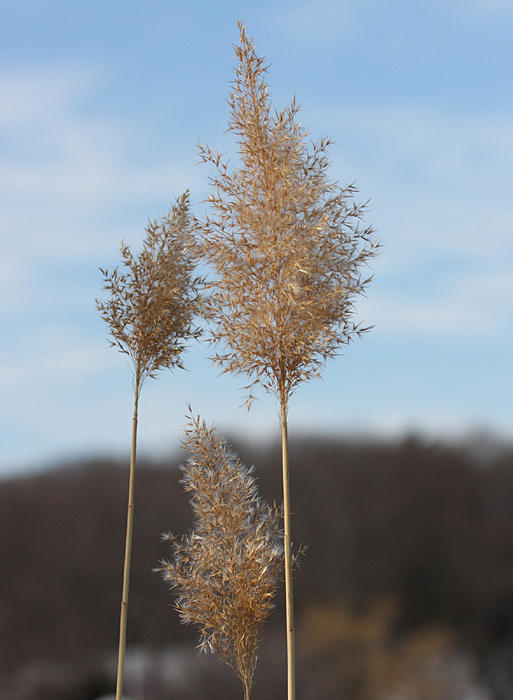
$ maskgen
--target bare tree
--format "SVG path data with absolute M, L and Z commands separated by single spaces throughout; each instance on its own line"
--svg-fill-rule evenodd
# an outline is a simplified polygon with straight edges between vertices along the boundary
M 367 330 L 352 321 L 355 297 L 363 292 L 371 277 L 362 279 L 360 269 L 375 253 L 378 245 L 373 239 L 373 228 L 361 224 L 366 206 L 353 201 L 357 191 L 353 184 L 343 188 L 327 179 L 329 138 L 312 145 L 307 144 L 307 134 L 296 120 L 298 109 L 294 99 L 290 106 L 280 111 L 273 110 L 265 80 L 267 68 L 262 57 L 257 56 L 243 25 L 239 23 L 240 43 L 235 48 L 237 59 L 233 89 L 228 100 L 231 117 L 227 128 L 236 134 L 241 166 L 232 170 L 222 155 L 200 144 L 201 159 L 215 167 L 217 174 L 209 179 L 213 190 L 208 198 L 212 213 L 203 221 L 195 220 L 200 252 L 213 268 L 216 276 L 209 285 L 211 294 L 205 303 L 206 315 L 213 323 L 210 342 L 224 344 L 224 352 L 215 354 L 214 362 L 226 372 L 244 373 L 249 377 L 248 408 L 251 403 L 253 385 L 259 382 L 279 399 L 282 437 L 288 688 L 289 700 L 295 698 L 293 595 L 292 590 L 287 416 L 289 398 L 302 382 L 319 375 L 326 360 L 336 355 L 339 347 Z
M 191 237 L 189 207 L 189 195 L 187 190 L 176 202 L 169 214 L 159 221 L 150 221 L 146 227 L 146 235 L 140 255 L 134 256 L 127 244 L 121 244 L 123 273 L 116 267 L 111 273 L 101 268 L 108 297 L 106 301 L 96 300 L 97 308 L 110 327 L 111 345 L 130 357 L 133 371 L 134 401 L 125 551 L 120 622 L 119 649 L 116 700 L 121 700 L 123 685 L 127 613 L 134 512 L 134 486 L 139 396 L 144 380 L 148 377 L 154 377 L 163 368 L 182 367 L 181 356 L 188 340 L 199 337 L 200 329 L 193 327 L 193 319 L 197 312 L 199 300 L 197 288 L 200 280 L 193 275 L 194 264 L 191 252 Z

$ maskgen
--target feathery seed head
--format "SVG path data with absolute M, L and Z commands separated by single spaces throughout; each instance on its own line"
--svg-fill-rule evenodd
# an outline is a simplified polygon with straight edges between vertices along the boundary
M 211 294 L 205 302 L 205 315 L 215 323 L 209 341 L 224 344 L 225 352 L 214 356 L 214 362 L 226 371 L 244 373 L 250 377 L 248 406 L 251 400 L 251 387 L 260 380 L 266 389 L 286 399 L 302 381 L 318 375 L 326 359 L 335 355 L 340 345 L 367 330 L 352 322 L 354 297 L 363 292 L 370 279 L 361 279 L 360 270 L 376 252 L 379 244 L 373 239 L 373 228 L 362 225 L 366 205 L 353 201 L 357 190 L 353 184 L 343 188 L 327 178 L 328 159 L 326 153 L 331 142 L 327 137 L 309 147 L 307 133 L 296 119 L 298 109 L 295 100 L 282 111 L 273 111 L 265 80 L 267 70 L 262 57 L 258 57 L 243 25 L 239 23 L 240 43 L 235 49 L 237 61 L 232 91 L 228 100 L 231 116 L 228 129 L 236 134 L 241 160 L 241 168 L 231 171 L 221 155 L 200 144 L 199 148 L 201 160 L 213 166 L 218 173 L 209 179 L 213 189 L 208 198 L 211 212 L 203 221 L 193 220 L 199 236 L 198 249 L 215 272 L 216 279 L 207 285 Z
M 259 497 L 255 477 L 222 439 L 218 438 L 213 427 L 209 428 L 198 418 L 190 416 L 183 445 L 191 452 L 183 471 L 182 482 L 186 491 L 192 494 L 191 500 L 194 516 L 194 530 L 181 538 L 170 537 L 174 559 L 162 562 L 161 574 L 178 592 L 175 606 L 184 624 L 197 624 L 200 629 L 199 649 L 216 654 L 234 669 L 246 688 L 250 688 L 257 659 L 257 650 L 263 625 L 270 612 L 283 564 L 283 545 L 279 510 L 266 505 Z
M 102 301 L 96 300 L 97 308 L 109 326 L 112 339 L 110 344 L 131 358 L 138 385 L 148 376 L 153 378 L 161 368 L 182 367 L 181 355 L 188 340 L 199 337 L 201 331 L 193 326 L 193 318 L 198 313 L 200 300 L 198 290 L 202 280 L 194 275 L 194 259 L 189 210 L 189 194 L 187 190 L 174 204 L 169 214 L 160 220 L 149 221 L 146 227 L 146 237 L 139 255 L 135 256 L 126 244 L 121 243 L 122 271 L 117 267 L 111 272 L 101 269 L 104 279 L 104 288 L 109 294 L 109 299 Z

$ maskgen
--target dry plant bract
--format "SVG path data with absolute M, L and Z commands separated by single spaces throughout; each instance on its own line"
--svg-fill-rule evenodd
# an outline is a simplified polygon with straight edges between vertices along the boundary
M 234 669 L 243 683 L 245 700 L 249 699 L 263 624 L 269 615 L 283 564 L 283 544 L 280 513 L 260 500 L 253 471 L 244 466 L 228 445 L 199 419 L 190 417 L 183 445 L 191 454 L 183 470 L 184 490 L 190 493 L 194 517 L 194 530 L 180 539 L 166 533 L 163 538 L 171 542 L 174 557 L 169 561 L 163 561 L 161 571 L 164 577 L 178 593 L 175 606 L 183 623 L 198 625 L 200 629 L 199 649 L 216 654 Z
M 108 298 L 104 301 L 96 300 L 97 308 L 110 328 L 111 344 L 130 358 L 133 367 L 134 399 L 127 521 L 120 628 L 116 700 L 122 697 L 126 640 L 126 628 L 134 506 L 134 483 L 139 395 L 144 381 L 147 377 L 154 377 L 163 368 L 182 367 L 181 356 L 188 341 L 198 337 L 201 331 L 193 325 L 199 304 L 198 287 L 200 280 L 194 276 L 194 261 L 192 256 L 189 195 L 187 191 L 176 202 L 169 214 L 160 220 L 150 221 L 146 227 L 146 235 L 141 252 L 136 257 L 127 245 L 121 243 L 122 271 L 116 267 L 112 273 L 101 269 Z
M 308 144 L 306 132 L 296 120 L 298 109 L 294 99 L 289 107 L 279 111 L 273 110 L 265 80 L 267 67 L 258 55 L 240 22 L 240 45 L 235 46 L 237 61 L 232 91 L 229 98 L 230 117 L 228 129 L 236 135 L 241 166 L 233 170 L 221 155 L 200 144 L 201 159 L 215 167 L 216 175 L 209 178 L 213 189 L 208 198 L 210 212 L 204 221 L 195 220 L 201 254 L 214 269 L 215 277 L 210 284 L 210 297 L 206 301 L 206 316 L 214 322 L 210 340 L 225 347 L 215 355 L 214 362 L 226 372 L 245 373 L 250 379 L 248 405 L 253 385 L 259 381 L 280 400 L 283 446 L 283 456 L 288 672 L 289 700 L 294 699 L 294 631 L 292 599 L 286 418 L 289 398 L 301 382 L 318 375 L 326 360 L 336 355 L 339 347 L 366 330 L 352 320 L 355 297 L 363 292 L 371 277 L 361 278 L 360 270 L 377 251 L 372 228 L 362 224 L 366 205 L 353 201 L 357 190 L 353 185 L 341 187 L 327 177 L 329 138 L 323 138 L 316 144 Z

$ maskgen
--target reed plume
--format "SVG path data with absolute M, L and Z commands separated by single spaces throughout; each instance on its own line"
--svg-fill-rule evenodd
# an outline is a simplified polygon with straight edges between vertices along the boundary
M 134 509 L 134 487 L 139 396 L 146 377 L 154 377 L 161 369 L 182 367 L 181 357 L 188 341 L 199 337 L 200 330 L 192 325 L 199 306 L 198 286 L 201 280 L 194 276 L 194 262 L 192 254 L 189 194 L 187 190 L 176 202 L 167 216 L 159 220 L 149 221 L 141 252 L 136 257 L 125 243 L 121 243 L 122 271 L 117 267 L 111 272 L 100 268 L 108 297 L 105 301 L 96 300 L 97 309 L 110 328 L 111 345 L 130 358 L 133 374 L 134 400 L 126 534 L 120 625 L 116 700 L 122 699 L 126 639 L 126 631 Z
M 205 301 L 206 317 L 214 323 L 209 340 L 225 347 L 212 360 L 226 372 L 244 373 L 249 379 L 247 403 L 251 405 L 253 386 L 259 382 L 279 399 L 282 439 L 288 690 L 288 700 L 295 699 L 294 629 L 292 591 L 287 416 L 289 398 L 302 382 L 319 375 L 326 360 L 336 355 L 342 345 L 368 330 L 353 322 L 354 298 L 363 292 L 371 277 L 361 278 L 360 269 L 377 252 L 372 227 L 362 225 L 366 204 L 355 203 L 356 186 L 341 187 L 327 178 L 329 138 L 309 146 L 306 133 L 297 120 L 298 107 L 294 101 L 282 111 L 273 110 L 266 83 L 267 67 L 239 22 L 240 44 L 235 47 L 237 62 L 229 103 L 230 117 L 227 129 L 236 135 L 241 165 L 233 170 L 223 156 L 200 143 L 200 159 L 214 167 L 216 174 L 208 179 L 213 189 L 208 198 L 210 212 L 203 221 L 195 219 L 199 250 L 214 271 L 215 277 L 207 286 L 211 296 Z
M 174 557 L 170 560 L 161 562 L 163 578 L 179 593 L 175 605 L 183 623 L 198 625 L 200 629 L 199 649 L 217 655 L 235 671 L 243 684 L 245 700 L 249 700 L 263 624 L 269 615 L 283 564 L 283 539 L 279 512 L 265 504 L 260 498 L 252 468 L 245 467 L 223 439 L 217 437 L 214 429 L 190 415 L 183 446 L 190 451 L 190 457 L 182 468 L 184 490 L 190 494 L 194 517 L 194 530 L 178 539 L 169 532 L 162 537 L 171 543 Z

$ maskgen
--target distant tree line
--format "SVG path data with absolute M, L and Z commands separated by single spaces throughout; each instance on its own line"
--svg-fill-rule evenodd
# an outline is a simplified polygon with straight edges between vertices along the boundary
M 296 575 L 298 643 L 301 649 L 301 618 L 311 606 L 321 603 L 364 613 L 380 597 L 387 597 L 397 604 L 392 633 L 398 638 L 432 623 L 448 625 L 464 649 L 473 653 L 485 668 L 491 652 L 513 642 L 513 448 L 492 451 L 486 458 L 478 458 L 470 449 L 425 443 L 412 438 L 395 444 L 313 439 L 291 442 L 293 466 L 292 499 L 295 543 L 309 547 L 302 561 L 304 576 Z M 0 481 L 0 680 L 38 660 L 72 664 L 96 659 L 115 650 L 126 497 L 126 464 L 120 460 L 93 460 L 61 465 L 51 471 Z M 180 484 L 179 457 L 166 463 L 141 459 L 136 485 L 137 503 L 128 645 L 149 645 L 152 649 L 176 641 L 194 643 L 194 631 L 181 627 L 162 579 L 151 571 L 167 553 L 159 535 L 164 531 L 185 532 L 191 527 L 191 512 Z M 246 464 L 255 463 L 261 493 L 268 502 L 281 501 L 280 445 L 257 448 L 232 442 Z M 279 604 L 264 635 L 282 645 Z

